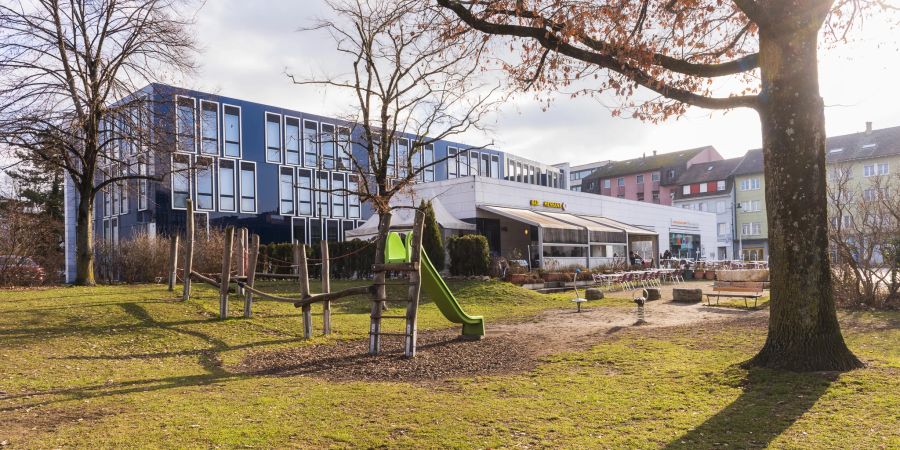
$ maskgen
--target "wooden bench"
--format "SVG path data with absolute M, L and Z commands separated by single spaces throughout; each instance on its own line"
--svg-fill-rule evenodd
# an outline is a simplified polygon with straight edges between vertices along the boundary
M 749 307 L 748 300 L 752 298 L 754 301 L 754 307 L 757 307 L 758 299 L 763 296 L 763 292 L 762 283 L 749 287 L 742 287 L 722 286 L 717 283 L 713 288 L 712 292 L 706 293 L 708 305 L 711 306 L 711 298 L 715 297 L 718 305 L 719 305 L 719 297 L 734 298 L 743 298 L 745 303 L 745 307 Z

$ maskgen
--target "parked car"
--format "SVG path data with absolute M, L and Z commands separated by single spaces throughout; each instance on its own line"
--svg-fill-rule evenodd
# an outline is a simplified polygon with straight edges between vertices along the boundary
M 0 285 L 8 285 L 31 286 L 42 284 L 46 278 L 46 273 L 44 269 L 30 258 L 21 256 L 0 255 Z

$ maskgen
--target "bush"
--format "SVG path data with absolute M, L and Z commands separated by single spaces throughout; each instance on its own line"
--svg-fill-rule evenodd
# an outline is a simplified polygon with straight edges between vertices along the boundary
M 487 275 L 489 272 L 490 262 L 488 242 L 485 236 L 473 234 L 456 237 L 452 237 L 449 241 L 449 248 L 451 263 L 450 270 L 451 274 L 456 275 L 468 276 L 477 275 Z
M 98 240 L 95 246 L 95 271 L 98 281 L 109 283 L 119 281 L 131 283 L 148 282 L 154 282 L 159 278 L 165 278 L 168 264 L 169 238 L 153 236 L 146 233 L 139 233 L 132 238 L 115 243 L 104 240 Z
M 344 279 L 359 278 L 368 278 L 371 274 L 371 269 L 374 262 L 375 244 L 355 239 L 351 241 L 339 242 L 329 242 L 329 246 L 331 277 Z M 289 243 L 271 243 L 260 249 L 258 270 L 262 272 L 286 274 L 292 273 L 293 255 L 293 246 Z M 310 277 L 317 278 L 321 276 L 321 249 L 320 245 L 306 246 L 309 273 Z
M 436 221 L 435 214 L 431 202 L 426 203 L 423 201 L 421 207 L 424 208 L 425 215 L 423 237 L 422 245 L 433 265 L 438 272 L 442 272 L 445 267 L 446 254 L 442 240 L 440 228 Z

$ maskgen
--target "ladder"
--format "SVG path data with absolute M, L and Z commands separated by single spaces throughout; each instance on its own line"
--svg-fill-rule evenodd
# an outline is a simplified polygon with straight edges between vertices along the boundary
M 422 235 L 424 220 L 424 214 L 417 210 L 412 234 L 407 236 L 406 243 L 400 242 L 406 255 L 404 259 L 391 254 L 389 250 L 393 243 L 395 252 L 402 247 L 397 246 L 398 235 L 390 235 L 384 234 L 386 253 L 394 258 L 385 258 L 385 263 L 373 265 L 375 293 L 373 296 L 370 317 L 369 342 L 369 354 L 376 355 L 381 352 L 382 336 L 404 336 L 404 356 L 410 358 L 416 355 L 417 337 L 417 316 L 421 287 L 421 268 L 420 264 Z M 406 302 L 406 312 L 402 315 L 384 315 L 384 308 L 387 297 L 387 288 L 391 285 L 407 285 Z M 405 320 L 405 327 L 402 333 L 382 331 L 382 319 L 400 319 Z M 392 272 L 399 272 L 406 282 L 387 283 L 388 274 Z

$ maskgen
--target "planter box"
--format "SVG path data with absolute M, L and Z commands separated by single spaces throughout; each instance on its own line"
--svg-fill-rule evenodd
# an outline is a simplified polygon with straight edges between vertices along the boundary
M 746 269 L 742 270 L 721 270 L 717 271 L 716 276 L 719 281 L 744 282 L 765 282 L 769 281 L 769 273 L 768 269 Z

